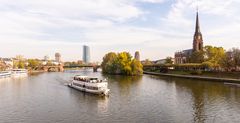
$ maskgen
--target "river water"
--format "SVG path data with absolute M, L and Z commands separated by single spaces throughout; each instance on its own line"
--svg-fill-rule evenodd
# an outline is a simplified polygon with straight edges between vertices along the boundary
M 94 73 L 90 70 L 71 71 L 67 71 L 62 73 L 46 73 L 30 76 L 26 78 L 20 78 L 0 79 L 0 123 L 17 123 L 21 122 L 26 123 L 94 123 L 104 123 L 120 122 L 124 123 L 190 123 L 194 122 L 201 123 L 240 123 L 240 88 L 225 85 L 222 83 L 173 78 L 167 77 L 160 77 L 148 75 L 144 75 L 140 77 L 109 76 L 104 76 L 99 72 Z M 110 97 L 102 97 L 91 94 L 81 92 L 66 86 L 68 80 L 73 76 L 78 74 L 101 77 L 109 79 Z

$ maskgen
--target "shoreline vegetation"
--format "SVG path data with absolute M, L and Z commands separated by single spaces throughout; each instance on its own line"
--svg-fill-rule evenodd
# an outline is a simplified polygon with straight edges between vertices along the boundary
M 165 59 L 165 63 L 160 63 L 152 62 L 146 59 L 143 63 L 144 63 L 144 72 L 151 72 L 158 73 L 163 75 L 165 74 L 181 76 L 187 76 L 191 78 L 196 76 L 201 78 L 202 77 L 211 77 L 220 79 L 224 78 L 225 79 L 235 79 L 240 80 L 240 49 L 238 48 L 233 48 L 227 51 L 222 47 L 209 46 L 211 45 L 207 46 L 206 46 L 201 50 L 197 52 L 193 52 L 193 53 L 183 57 L 180 59 L 175 57 L 175 59 L 168 57 Z
M 204 76 L 194 75 L 185 75 L 181 74 L 165 73 L 154 72 L 150 72 L 144 71 L 144 74 L 152 75 L 161 76 L 174 77 L 178 78 L 193 79 L 204 80 L 217 82 L 232 83 L 238 83 L 238 84 L 240 83 L 240 79 L 227 78 L 221 77 Z
M 203 76 L 214 77 L 227 78 L 240 79 L 240 72 L 238 71 L 226 71 L 223 69 L 218 69 L 212 68 L 204 64 L 190 63 L 186 64 L 158 64 L 148 65 L 144 65 L 144 71 L 149 72 L 165 73 L 170 74 L 188 75 L 194 75 Z
M 129 52 L 122 52 L 118 53 L 110 52 L 103 57 L 103 61 L 101 65 L 102 69 L 102 72 L 105 74 L 123 75 L 131 76 L 135 76 L 142 75 L 143 73 L 143 66 L 140 61 L 134 58 L 133 59 Z

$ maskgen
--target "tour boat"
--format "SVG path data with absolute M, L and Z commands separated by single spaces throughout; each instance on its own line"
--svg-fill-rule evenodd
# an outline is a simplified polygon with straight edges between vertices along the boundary
M 86 76 L 85 76 L 78 75 L 74 76 L 72 81 L 67 85 L 70 87 L 77 89 L 81 91 L 97 94 L 102 95 L 108 95 L 110 90 L 109 88 L 108 90 L 108 83 L 106 79 L 104 80 L 100 80 L 99 78 L 95 78 Z
M 12 69 L 11 73 L 12 71 L 12 77 L 26 77 L 28 75 L 28 71 L 25 69 Z
M 0 71 L 0 79 L 3 78 L 7 78 L 11 77 L 11 71 Z

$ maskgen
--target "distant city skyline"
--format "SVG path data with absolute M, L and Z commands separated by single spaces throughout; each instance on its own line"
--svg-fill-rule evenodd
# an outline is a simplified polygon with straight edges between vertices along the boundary
M 27 0 L 0 0 L 0 53 L 0 57 L 14 57 L 17 55 L 22 55 L 27 58 L 42 58 L 47 55 L 52 57 L 57 52 L 61 53 L 62 61 L 74 61 L 81 60 L 83 52 L 82 47 L 85 44 L 91 47 L 91 62 L 102 61 L 102 57 L 109 52 L 117 52 L 128 51 L 134 57 L 135 50 L 141 52 L 141 60 L 147 59 L 156 60 L 169 56 L 174 57 L 175 50 L 183 50 L 192 47 L 192 35 L 194 35 L 196 7 L 196 0 L 120 0 L 116 1 L 110 0 L 92 0 L 94 1 L 76 0 L 71 1 L 65 0 L 55 0 L 49 1 L 43 0 L 39 1 Z M 222 46 L 227 50 L 231 48 L 240 46 L 240 34 L 240 18 L 238 15 L 240 12 L 240 0 L 198 0 L 199 10 L 199 14 L 201 18 L 201 31 L 204 36 L 204 45 Z

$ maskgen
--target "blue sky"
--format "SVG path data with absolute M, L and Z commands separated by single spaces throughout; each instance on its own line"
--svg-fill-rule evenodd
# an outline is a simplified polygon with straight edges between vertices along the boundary
M 13 57 L 19 54 L 23 55 L 28 58 L 43 58 L 43 56 L 48 55 L 53 58 L 55 52 L 60 52 L 64 60 L 80 60 L 82 57 L 82 45 L 89 45 L 91 49 L 91 61 L 100 61 L 105 54 L 112 51 L 116 52 L 127 51 L 133 55 L 135 51 L 140 51 L 141 59 L 147 59 L 156 60 L 169 56 L 173 56 L 175 51 L 192 48 L 192 44 L 195 22 L 197 0 L 0 0 L 0 57 Z M 201 31 L 202 32 L 205 45 L 209 45 L 222 46 L 226 49 L 240 46 L 240 17 L 238 16 L 240 12 L 240 0 L 198 0 Z

